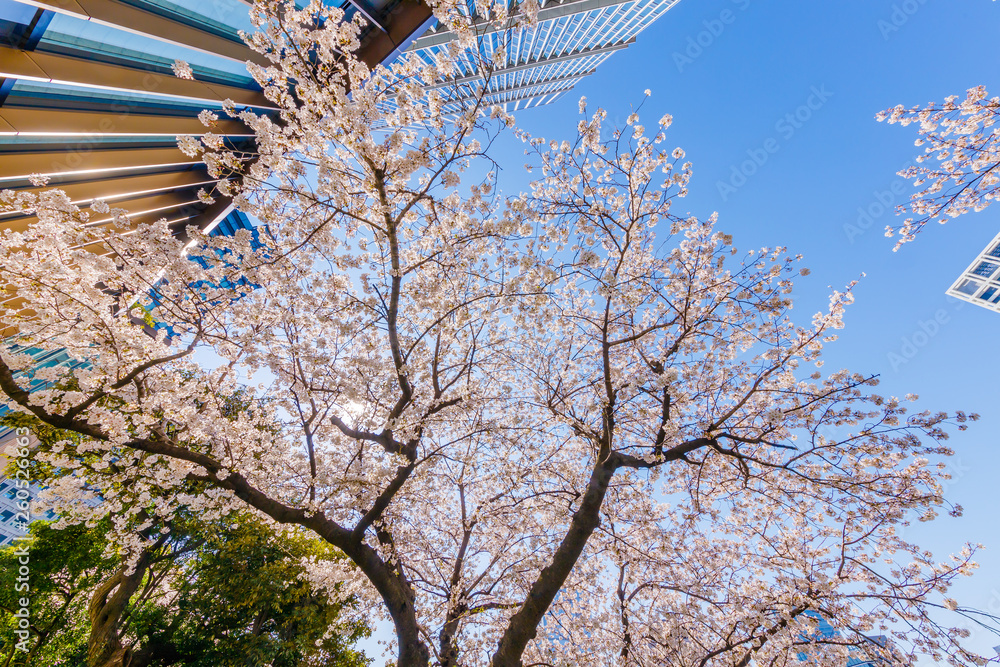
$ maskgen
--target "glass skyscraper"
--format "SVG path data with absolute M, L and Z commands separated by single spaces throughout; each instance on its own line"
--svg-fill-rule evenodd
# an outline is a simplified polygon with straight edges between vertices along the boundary
M 499 29 L 477 18 L 475 1 L 469 0 L 469 14 L 479 26 L 478 51 L 466 51 L 458 58 L 459 74 L 451 81 L 438 84 L 456 103 L 473 94 L 473 85 L 487 85 L 486 103 L 503 105 L 508 112 L 552 103 L 569 91 L 581 80 L 592 73 L 615 52 L 626 48 L 634 42 L 638 34 L 680 0 L 571 0 L 542 2 L 536 27 Z M 430 65 L 436 63 L 444 56 L 443 48 L 454 36 L 436 25 L 412 43 L 409 49 Z M 496 68 L 487 83 L 479 74 L 475 64 L 478 57 L 490 62 L 495 51 L 506 46 L 507 60 Z

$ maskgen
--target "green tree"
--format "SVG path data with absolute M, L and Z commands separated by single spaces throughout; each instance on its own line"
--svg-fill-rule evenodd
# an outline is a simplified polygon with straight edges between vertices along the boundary
M 147 545 L 137 554 L 112 541 L 110 517 L 90 526 L 75 524 L 59 530 L 44 522 L 33 523 L 27 540 L 0 550 L 0 637 L 3 666 L 38 665 L 104 667 L 230 666 L 235 667 L 322 665 L 332 667 L 365 667 L 368 659 L 350 645 L 371 632 L 362 623 L 343 620 L 344 605 L 302 579 L 304 558 L 333 561 L 344 556 L 325 543 L 300 531 L 277 532 L 245 512 L 206 522 L 188 512 L 176 513 L 167 524 L 142 508 L 135 516 Z M 0 420 L 7 427 L 30 428 L 38 439 L 37 450 L 47 451 L 56 446 L 74 450 L 79 438 L 23 415 L 11 414 Z M 30 600 L 27 642 L 18 636 L 20 597 Z M 60 472 L 33 459 L 29 468 L 32 478 L 58 477 Z M 18 591 L 20 558 L 29 564 L 29 589 Z M 246 408 L 246 401 L 237 395 L 228 398 L 233 415 Z M 77 454 L 86 465 L 92 463 L 86 453 Z
M 7 667 L 17 665 L 81 665 L 85 663 L 90 628 L 87 610 L 91 590 L 115 570 L 117 563 L 104 555 L 107 523 L 91 528 L 80 524 L 57 531 L 44 522 L 36 522 L 31 527 L 28 539 L 0 550 L 0 643 L 2 647 L 2 666 Z M 18 635 L 22 597 L 28 600 L 28 637 Z M 26 561 L 29 569 L 28 582 L 19 581 L 19 567 Z
M 108 523 L 89 528 L 79 524 L 58 530 L 41 521 L 32 525 L 27 541 L 0 550 L 0 640 L 4 665 L 74 665 L 127 665 L 131 667 L 237 667 L 319 665 L 334 667 L 364 667 L 369 661 L 350 645 L 370 632 L 363 624 L 342 620 L 343 606 L 301 579 L 303 557 L 338 558 L 337 554 L 317 540 L 288 532 L 279 535 L 250 516 L 243 516 L 210 523 L 192 520 L 147 551 L 145 565 L 133 571 L 117 556 L 107 556 Z M 29 639 L 18 648 L 19 597 L 28 597 L 30 618 Z M 99 623 L 108 600 L 122 589 L 129 591 L 109 625 Z M 30 565 L 30 590 L 17 592 L 18 560 L 24 553 Z M 128 578 L 136 577 L 136 585 L 128 587 Z
M 194 667 L 242 667 L 254 665 L 281 667 L 309 664 L 350 667 L 367 665 L 364 655 L 349 646 L 370 632 L 362 625 L 341 620 L 343 606 L 315 590 L 300 577 L 303 570 L 299 560 L 306 557 L 334 559 L 339 555 L 316 539 L 288 531 L 278 534 L 251 518 L 245 517 L 222 525 L 195 524 L 202 542 L 194 557 L 187 561 L 178 580 L 175 602 L 146 606 L 135 614 L 134 631 L 144 648 L 136 652 L 132 667 L 179 665 Z

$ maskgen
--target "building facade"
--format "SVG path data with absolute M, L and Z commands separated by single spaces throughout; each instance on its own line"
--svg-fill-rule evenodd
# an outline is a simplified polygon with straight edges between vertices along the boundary
M 502 105 L 509 112 L 548 104 L 559 99 L 612 55 L 634 43 L 638 34 L 680 0 L 542 0 L 535 27 L 500 29 L 478 17 L 475 2 L 469 0 L 469 14 L 479 28 L 478 51 L 470 50 L 460 54 L 457 62 L 460 73 L 452 80 L 437 84 L 456 104 L 475 94 L 476 86 L 487 86 L 486 103 Z M 453 34 L 436 24 L 414 41 L 408 49 L 429 65 L 447 57 L 444 48 L 453 38 Z M 506 61 L 495 68 L 487 82 L 479 73 L 477 63 L 480 58 L 490 61 L 493 53 L 502 47 L 507 51 Z
M 961 299 L 996 312 L 1000 312 L 1000 234 L 997 234 L 986 246 L 946 292 L 950 296 Z
M 12 479 L 0 476 L 0 547 L 10 545 L 14 540 L 27 534 L 28 524 L 32 519 L 51 519 L 56 516 L 51 510 L 39 516 L 33 516 L 30 512 L 30 501 L 37 497 L 40 489 L 36 484 L 30 483 L 26 488 L 23 481 L 19 484 Z M 3 433 L 0 437 L 0 471 L 6 470 L 9 460 L 4 453 L 14 442 L 19 436 L 13 429 L 3 429 Z M 24 502 L 28 502 L 29 512 L 23 510 Z
M 81 206 L 98 197 L 129 211 L 134 224 L 166 218 L 179 233 L 189 224 L 205 228 L 221 223 L 232 211 L 231 202 L 220 196 L 213 205 L 198 200 L 198 190 L 212 191 L 215 181 L 202 163 L 177 149 L 177 135 L 202 135 L 208 130 L 196 117 L 204 109 L 220 111 L 224 100 L 231 99 L 239 107 L 266 114 L 274 108 L 246 71 L 246 61 L 267 64 L 266 59 L 246 46 L 239 36 L 239 30 L 253 31 L 246 1 L 235 0 L 0 0 L 0 189 L 40 190 L 28 180 L 33 173 L 49 177 L 48 187 L 59 187 Z M 372 65 L 394 58 L 428 22 L 431 10 L 418 0 L 335 0 L 349 16 L 361 12 L 371 19 L 358 56 Z M 253 159 L 253 133 L 239 121 L 223 118 L 213 130 L 226 136 L 230 145 Z M 0 215 L 0 228 L 25 228 L 32 216 Z M 175 61 L 187 61 L 193 72 L 194 80 L 176 77 L 172 67 Z M 93 221 L 98 225 L 111 223 L 110 217 Z
M 864 654 L 870 653 L 875 655 L 882 654 L 886 652 L 893 653 L 888 637 L 883 636 L 864 637 L 863 643 L 870 645 L 869 650 L 858 646 L 850 647 L 845 667 L 891 667 L 895 662 L 881 657 L 871 658 Z M 808 637 L 803 635 L 802 639 L 814 641 L 819 645 L 825 643 L 838 644 L 841 640 L 842 634 L 823 615 L 816 611 L 808 610 L 802 614 L 812 620 L 815 624 L 814 634 Z M 803 651 L 797 655 L 799 663 L 805 665 L 814 664 L 815 660 Z

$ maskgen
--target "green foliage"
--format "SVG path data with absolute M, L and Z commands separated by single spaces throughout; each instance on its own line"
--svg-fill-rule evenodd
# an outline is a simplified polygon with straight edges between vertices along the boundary
M 136 596 L 128 612 L 125 643 L 133 646 L 134 664 L 143 667 L 295 667 L 314 664 L 329 667 L 367 667 L 369 660 L 350 645 L 371 632 L 363 625 L 343 623 L 341 604 L 333 603 L 300 578 L 302 557 L 342 558 L 322 542 L 293 532 L 278 534 L 252 517 L 243 516 L 221 522 L 207 523 L 190 520 L 175 528 L 172 544 L 199 545 L 193 549 L 174 552 L 173 572 L 160 580 L 170 582 L 148 597 Z M 0 665 L 13 653 L 9 666 L 85 667 L 90 624 L 86 609 L 95 587 L 121 567 L 120 559 L 106 556 L 108 522 L 89 528 L 80 525 L 58 530 L 36 521 L 24 543 L 30 568 L 30 592 L 17 592 L 19 546 L 10 546 L 0 550 Z M 16 612 L 20 595 L 29 596 L 32 630 L 27 653 L 17 650 Z
M 38 666 L 82 665 L 85 658 L 89 623 L 86 611 L 90 590 L 117 567 L 117 562 L 104 556 L 107 522 L 90 529 L 81 525 L 55 530 L 44 522 L 35 522 L 30 528 L 28 539 L 0 550 L 0 656 L 10 666 Z M 27 598 L 31 635 L 20 645 L 28 651 L 18 649 L 18 619 L 15 615 L 21 609 L 21 598 Z M 22 564 L 28 568 L 27 582 L 20 573 Z
M 276 532 L 251 515 L 239 515 L 208 523 L 182 511 L 167 525 L 157 522 L 142 532 L 153 539 L 165 528 L 171 537 L 151 554 L 140 586 L 121 615 L 118 628 L 123 644 L 132 648 L 132 667 L 295 667 L 315 664 L 327 667 L 366 667 L 370 660 L 350 646 L 371 633 L 367 627 L 342 621 L 343 604 L 332 602 L 301 579 L 303 557 L 344 558 L 325 542 L 297 531 Z M 87 609 L 96 588 L 124 568 L 123 556 L 111 540 L 109 519 L 95 526 L 74 525 L 58 531 L 39 521 L 31 526 L 30 538 L 19 545 L 0 549 L 0 667 L 33 665 L 86 667 L 90 621 Z M 48 426 L 30 415 L 9 413 L 0 418 L 0 426 L 29 429 L 38 440 L 36 451 L 50 451 L 59 442 L 63 452 L 85 463 L 94 455 L 77 452 L 81 436 Z M 19 547 L 27 545 L 30 572 L 30 612 L 32 626 L 28 654 L 17 649 L 18 569 Z M 234 418 L 261 405 L 250 393 L 239 392 L 223 398 L 225 411 Z M 32 457 L 28 472 L 32 480 L 51 480 L 63 472 Z M 139 514 L 139 520 L 155 515 L 149 506 Z M 96 483 L 102 471 L 90 469 Z
M 325 543 L 291 532 L 277 534 L 252 518 L 242 517 L 223 526 L 201 524 L 198 536 L 206 541 L 185 565 L 177 597 L 175 614 L 164 613 L 162 607 L 150 606 L 137 613 L 132 625 L 142 645 L 162 647 L 160 654 L 178 658 L 178 662 L 158 661 L 155 657 L 150 665 L 183 665 L 187 667 L 245 667 L 252 664 L 285 667 L 313 664 L 335 667 L 362 667 L 369 663 L 362 654 L 349 646 L 370 632 L 360 625 L 339 627 L 342 606 L 331 603 L 298 578 L 302 570 L 299 560 L 304 556 L 338 557 Z M 325 637 L 330 628 L 338 630 Z M 180 615 L 188 620 L 177 623 Z

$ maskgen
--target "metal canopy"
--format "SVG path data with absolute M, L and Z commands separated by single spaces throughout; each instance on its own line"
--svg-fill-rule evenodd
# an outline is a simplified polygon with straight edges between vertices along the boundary
M 0 129 L 0 187 L 32 192 L 29 175 L 42 173 L 51 179 L 48 187 L 59 187 L 83 205 L 98 197 L 130 210 L 133 223 L 165 217 L 182 228 L 190 223 L 206 228 L 233 213 L 230 200 L 215 194 L 216 204 L 201 202 L 197 190 L 212 191 L 217 182 L 199 160 L 186 156 L 177 147 L 177 135 L 201 135 L 210 131 L 224 136 L 228 144 L 252 158 L 256 150 L 252 131 L 239 120 L 230 119 L 220 110 L 225 99 L 263 114 L 276 109 L 250 78 L 236 63 L 270 63 L 235 37 L 237 27 L 221 25 L 222 15 L 208 2 L 201 16 L 195 10 L 176 12 L 151 0 L 15 0 L 29 9 L 22 23 L 6 23 L 0 35 Z M 403 0 L 388 8 L 370 4 L 369 0 L 349 0 L 374 26 L 363 35 L 358 57 L 372 67 L 394 57 L 428 22 L 432 10 L 419 0 Z M 170 68 L 174 60 L 191 60 L 196 80 L 178 78 Z M 24 228 L 32 217 L 0 215 L 0 227 Z M 207 107 L 221 116 L 212 128 L 205 128 L 196 115 Z M 244 13 L 230 22 L 246 24 L 247 2 L 230 6 Z M 101 42 L 101 35 L 116 36 L 114 44 Z

